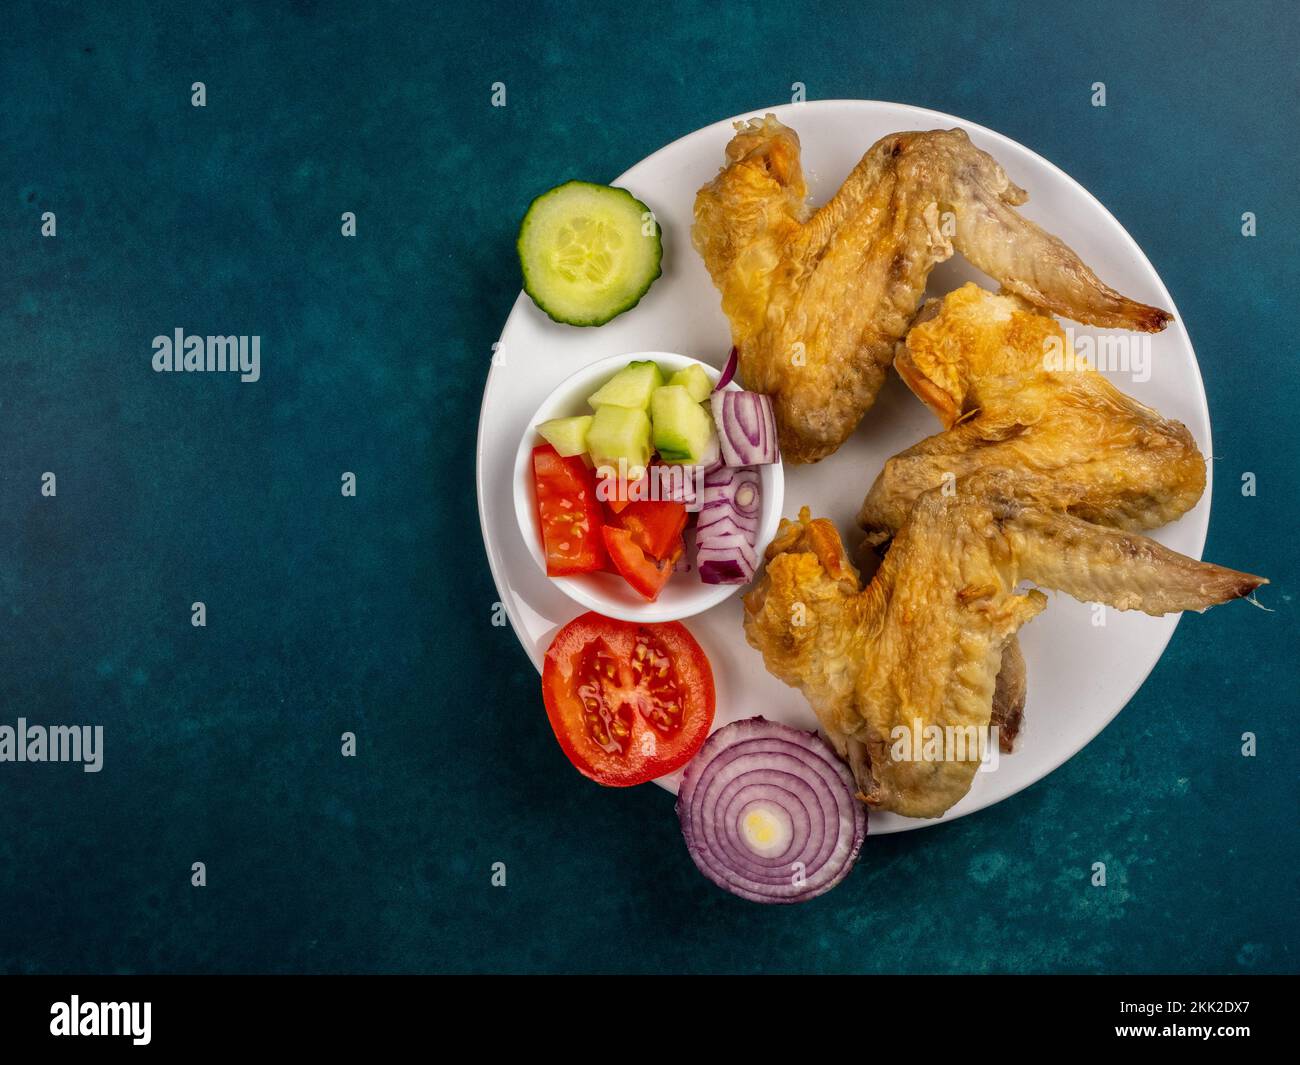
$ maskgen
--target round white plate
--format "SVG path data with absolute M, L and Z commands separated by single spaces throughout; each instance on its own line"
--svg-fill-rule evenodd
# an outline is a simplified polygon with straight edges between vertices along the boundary
M 485 390 L 478 434 L 477 478 L 480 519 L 491 570 L 513 628 L 537 668 L 555 631 L 581 610 L 541 574 L 520 535 L 512 499 L 512 468 L 519 440 L 539 402 L 565 377 L 587 363 L 618 352 L 650 350 L 682 351 L 721 368 L 729 348 L 729 330 L 715 289 L 689 239 L 695 193 L 719 171 L 734 121 L 773 112 L 799 134 L 810 192 L 817 205 L 829 199 L 872 142 L 891 132 L 960 126 L 1031 195 L 1022 212 L 1065 240 L 1105 282 L 1132 298 L 1169 310 L 1176 318 L 1164 332 L 1150 339 L 1150 375 L 1144 382 L 1127 373 L 1108 373 L 1120 389 L 1188 426 L 1204 456 L 1212 454 L 1207 404 L 1193 348 L 1166 288 L 1136 243 L 1100 203 L 1059 168 L 1001 134 L 945 114 L 906 105 L 872 101 L 828 100 L 763 109 L 710 125 L 676 141 L 638 163 L 615 181 L 654 209 L 664 233 L 663 275 L 637 307 L 601 328 L 572 328 L 552 322 L 521 292 L 503 330 Z M 1174 631 L 1179 615 L 1155 618 L 1136 612 L 1098 611 L 1055 593 L 1047 610 L 1020 631 L 1029 674 L 1025 722 L 1015 751 L 976 776 L 972 790 L 941 819 L 951 820 L 1005 799 L 1045 776 L 1082 748 L 1118 714 L 1154 667 Z M 851 549 L 859 542 L 853 517 L 886 458 L 940 429 L 936 419 L 893 375 L 853 436 L 832 456 L 813 466 L 786 465 L 784 515 L 794 517 L 802 504 L 837 523 Z M 713 664 L 717 694 L 716 726 L 757 714 L 811 729 L 817 722 L 800 694 L 771 677 L 743 636 L 741 600 L 738 596 L 686 622 Z M 1210 484 L 1198 505 L 1179 521 L 1156 532 L 1157 540 L 1199 559 L 1208 527 Z M 998 288 L 957 255 L 932 273 L 928 294 L 940 295 L 971 279 Z M 910 830 L 939 822 L 872 812 L 870 835 Z M 1104 332 L 1067 323 L 1080 335 Z M 661 782 L 675 792 L 675 779 Z

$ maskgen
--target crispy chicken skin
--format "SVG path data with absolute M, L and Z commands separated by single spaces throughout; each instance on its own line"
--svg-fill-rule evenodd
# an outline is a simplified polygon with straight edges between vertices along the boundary
M 1105 377 L 1076 360 L 1060 324 L 1015 295 L 993 293 L 970 283 L 939 300 L 929 301 L 896 353 L 894 367 L 911 390 L 936 414 L 945 430 L 890 458 L 868 493 L 857 518 L 873 544 L 888 540 L 923 491 L 986 469 L 1011 468 L 1052 476 L 1041 489 L 1054 504 L 1093 523 L 1133 531 L 1150 530 L 1176 519 L 1196 504 L 1205 487 L 1206 465 L 1187 428 L 1121 393 Z M 1015 638 L 1006 647 L 993 711 L 1003 749 L 1010 750 L 1022 719 L 1027 675 Z
M 885 539 L 902 523 L 918 495 L 949 477 L 961 478 L 984 469 L 1008 468 L 1052 475 L 1054 500 L 1075 516 L 1103 525 L 1135 531 L 1153 529 L 1176 519 L 1196 504 L 1206 486 L 1205 462 L 1187 428 L 1123 394 L 1095 369 L 1079 364 L 1059 323 L 1014 295 L 996 294 L 969 283 L 928 306 L 897 350 L 895 367 L 910 389 L 936 413 L 945 429 L 889 459 L 864 500 L 858 520 L 873 541 Z
M 834 526 L 803 509 L 798 522 L 785 521 L 767 552 L 766 572 L 745 599 L 745 634 L 775 676 L 803 692 L 833 745 L 852 768 L 864 802 L 913 817 L 939 817 L 969 790 L 980 756 L 969 735 L 990 725 L 1006 648 L 1020 627 L 1044 608 L 1047 599 L 1038 588 L 1017 592 L 1022 581 L 1062 591 L 1080 599 L 1154 614 L 1206 607 L 1251 593 L 1264 579 L 1190 559 L 1138 534 L 1096 526 L 1036 498 L 1043 480 L 1000 471 L 958 481 L 953 495 L 940 488 L 922 493 L 897 533 L 874 579 L 863 589 Z M 899 726 L 915 734 L 933 725 L 960 729 L 940 758 L 894 757 Z
M 837 449 L 873 403 L 899 340 L 908 329 L 932 267 L 958 251 L 1009 290 L 1055 313 L 1095 325 L 1157 332 L 1169 321 L 1168 313 L 1133 301 L 1108 288 L 1066 245 L 1013 210 L 1027 198 L 990 156 L 974 147 L 961 129 L 898 133 L 882 138 L 863 157 L 831 201 L 814 213 L 809 208 L 797 134 L 770 115 L 737 125 L 721 174 L 697 193 L 693 239 L 720 293 L 739 355 L 739 374 L 746 387 L 772 395 L 783 456 L 793 462 L 815 462 Z

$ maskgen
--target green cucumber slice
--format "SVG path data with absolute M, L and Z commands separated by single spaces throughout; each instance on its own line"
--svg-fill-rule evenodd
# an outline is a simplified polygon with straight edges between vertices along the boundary
M 703 456 L 713 429 L 712 420 L 684 385 L 667 385 L 656 390 L 651 397 L 651 418 L 653 426 L 653 445 L 665 462 L 693 464 L 698 463 Z
M 586 437 L 587 449 L 597 467 L 606 466 L 617 468 L 620 458 L 626 459 L 630 477 L 635 477 L 648 465 L 650 456 L 651 423 L 643 409 L 604 405 L 597 408 Z
M 694 363 L 687 367 L 674 373 L 667 383 L 671 385 L 679 385 L 686 388 L 695 402 L 702 402 L 708 398 L 713 390 L 713 384 L 701 365 Z
M 537 431 L 561 456 L 566 457 L 583 454 L 587 450 L 586 437 L 593 420 L 591 415 L 551 419 L 536 426 Z
M 652 361 L 633 361 L 621 370 L 588 398 L 589 405 L 595 408 L 605 405 L 612 405 L 630 408 L 647 409 L 653 391 L 664 384 L 664 376 L 658 365 Z
M 521 223 L 517 244 L 525 290 L 539 308 L 555 321 L 577 326 L 599 326 L 636 305 L 661 272 L 662 246 L 660 230 L 648 207 L 624 189 L 571 180 L 544 193 L 532 202 Z

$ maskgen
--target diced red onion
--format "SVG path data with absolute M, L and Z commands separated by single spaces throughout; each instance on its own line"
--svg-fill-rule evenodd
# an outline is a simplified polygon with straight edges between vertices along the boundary
M 726 388 L 733 378 L 736 372 L 738 364 L 738 348 L 734 345 L 730 350 L 728 358 L 723 371 L 715 387 L 714 392 L 719 391 Z
M 658 498 L 665 501 L 682 503 L 691 509 L 697 502 L 698 489 L 695 467 L 688 465 L 664 465 L 651 467 L 656 471 L 654 475 L 657 479 Z
M 754 547 L 744 531 L 722 532 L 715 532 L 711 529 L 704 534 L 700 534 L 697 529 L 697 536 L 701 536 L 705 543 L 704 550 L 717 553 L 736 552 L 742 555 L 748 563 L 751 570 L 756 567 L 756 556 Z
M 697 517 L 697 527 L 707 527 L 725 519 L 730 521 L 736 526 L 745 530 L 751 535 L 751 540 L 757 536 L 758 519 L 749 517 L 742 514 L 735 508 L 716 503 L 699 511 Z
M 754 529 L 736 524 L 736 519 L 730 514 L 717 516 L 706 525 L 699 525 L 698 529 L 702 536 L 707 536 L 711 546 L 719 547 L 719 537 L 730 536 L 738 536 L 745 542 L 745 546 L 752 550 L 754 546 Z
M 759 490 L 759 478 L 756 471 L 751 471 L 754 476 L 742 479 L 737 485 L 732 500 L 733 507 L 738 515 L 747 518 L 752 518 L 756 527 L 761 507 L 761 494 Z
M 697 564 L 701 581 L 710 584 L 748 583 L 757 568 L 756 539 L 761 498 L 759 473 L 753 469 L 726 466 L 705 474 L 701 509 L 696 530 Z M 747 501 L 745 508 L 738 505 L 738 496 Z
M 733 509 L 740 509 L 745 516 L 757 516 L 760 510 L 761 499 L 760 476 L 757 470 L 727 465 L 705 473 L 701 508 L 723 505 Z M 745 505 L 739 505 L 742 498 Z
M 710 402 L 719 438 L 721 455 L 727 466 L 747 466 L 771 464 L 780 459 L 775 420 L 770 398 L 764 394 L 737 390 L 713 392 Z
M 697 554 L 697 566 L 701 582 L 708 584 L 747 584 L 753 578 L 755 569 L 751 560 L 742 554 L 734 552 L 701 548 Z
M 816 735 L 757 717 L 724 726 L 713 733 L 684 771 L 676 804 L 688 851 L 702 873 L 720 887 L 743 898 L 763 903 L 795 903 L 818 896 L 838 884 L 855 864 L 867 830 L 867 810 L 857 798 L 851 774 L 826 743 Z

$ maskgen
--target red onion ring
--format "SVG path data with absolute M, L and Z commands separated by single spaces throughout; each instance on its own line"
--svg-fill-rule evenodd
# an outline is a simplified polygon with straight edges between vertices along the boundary
M 761 497 L 759 472 L 750 468 L 721 467 L 705 475 L 696 532 L 698 570 L 701 581 L 711 584 L 728 583 L 747 583 L 753 576 L 758 564 L 756 545 Z M 736 497 L 743 495 L 742 505 L 735 506 Z
M 867 830 L 867 813 L 857 796 L 851 774 L 826 743 L 816 735 L 757 717 L 727 725 L 713 733 L 683 773 L 677 808 L 688 850 L 700 871 L 721 888 L 754 902 L 794 903 L 818 896 L 838 884 L 854 865 Z M 745 824 L 751 817 L 775 837 L 767 854 L 746 835 Z
M 734 345 L 730 350 L 728 358 L 718 382 L 715 386 L 715 392 L 726 388 L 733 378 L 736 372 L 738 364 L 738 348 Z

